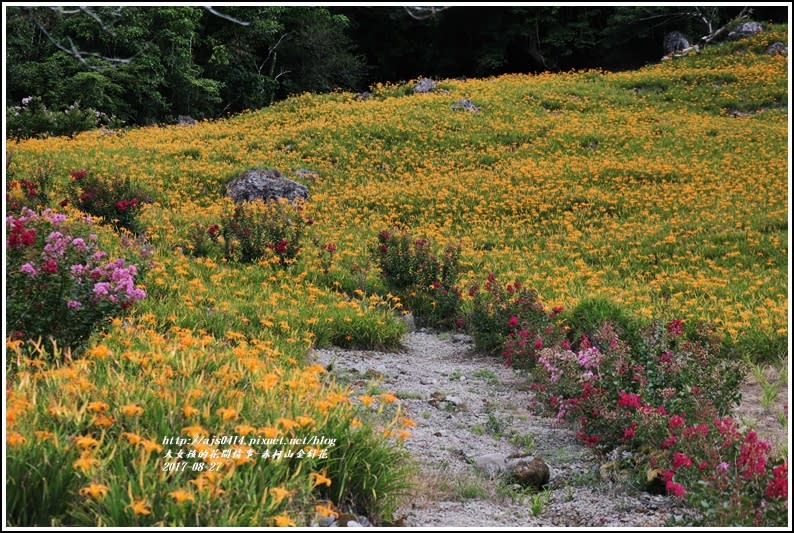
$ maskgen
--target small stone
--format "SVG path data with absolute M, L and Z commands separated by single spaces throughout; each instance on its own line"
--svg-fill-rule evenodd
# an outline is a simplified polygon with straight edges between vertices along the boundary
M 463 404 L 463 400 L 458 397 L 454 396 L 447 396 L 445 399 L 446 402 L 448 402 L 454 406 L 457 407 Z
M 321 517 L 318 522 L 319 526 L 322 527 L 328 527 L 332 525 L 334 523 L 335 519 L 335 515 L 328 515 L 330 516 Z
M 479 112 L 480 108 L 469 99 L 462 99 L 450 105 L 452 110 L 460 110 L 470 112 Z
M 367 91 L 362 91 L 364 92 L 357 93 L 354 98 L 355 100 L 360 101 L 366 101 L 370 99 L 372 94 Z
M 453 342 L 465 343 L 469 343 L 473 342 L 472 336 L 464 334 L 458 333 L 452 335 L 451 338 Z
M 753 21 L 749 21 L 743 23 L 728 34 L 728 39 L 733 40 L 742 39 L 764 31 L 763 25 L 761 23 Z
M 355 520 L 351 520 L 346 523 L 347 527 L 365 527 L 357 521 Z
M 197 122 L 194 118 L 188 115 L 179 115 L 177 120 L 177 124 L 183 126 L 192 126 L 196 124 Z
M 766 54 L 771 55 L 780 55 L 787 56 L 787 46 L 782 42 L 778 41 L 769 45 L 765 52 Z
M 402 315 L 402 319 L 406 326 L 407 332 L 412 332 L 416 331 L 416 327 L 414 318 L 412 314 L 410 313 Z

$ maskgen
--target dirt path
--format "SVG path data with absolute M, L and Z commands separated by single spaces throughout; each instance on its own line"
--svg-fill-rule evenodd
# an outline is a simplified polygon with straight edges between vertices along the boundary
M 415 420 L 417 425 L 406 445 L 421 467 L 416 492 L 397 514 L 410 526 L 663 526 L 669 517 L 683 513 L 676 499 L 641 492 L 600 473 L 599 463 L 590 450 L 581 446 L 570 429 L 552 419 L 534 416 L 528 409 L 531 397 L 524 378 L 493 359 L 475 355 L 470 339 L 464 335 L 437 335 L 422 331 L 407 334 L 403 341 L 404 349 L 394 353 L 364 351 L 318 350 L 313 355 L 323 365 L 331 365 L 336 378 L 363 392 L 372 387 L 395 393 L 401 400 L 406 414 Z M 550 467 L 549 491 L 538 495 L 492 476 L 475 465 L 484 463 L 483 455 L 495 454 L 512 455 L 517 453 L 541 457 Z

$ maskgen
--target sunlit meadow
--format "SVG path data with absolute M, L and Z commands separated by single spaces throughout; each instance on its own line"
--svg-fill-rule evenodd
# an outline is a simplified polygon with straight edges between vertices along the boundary
M 8 488 L 25 512 L 16 516 L 26 524 L 103 524 L 285 525 L 308 522 L 351 499 L 372 515 L 389 519 L 403 482 L 399 443 L 411 425 L 389 393 L 358 398 L 305 360 L 309 347 L 320 345 L 394 347 L 403 331 L 397 299 L 379 293 L 369 251 L 380 230 L 400 226 L 438 242 L 460 243 L 465 282 L 480 281 L 491 271 L 537 289 L 547 306 L 569 306 L 596 295 L 620 303 L 640 317 L 660 316 L 712 321 L 734 339 L 751 338 L 765 345 L 784 346 L 787 335 L 787 57 L 764 55 L 767 44 L 787 37 L 781 30 L 635 71 L 502 76 L 483 80 L 444 80 L 433 94 L 413 95 L 406 85 L 376 85 L 365 102 L 348 93 L 296 96 L 266 109 L 192 127 L 163 126 L 7 143 L 11 164 L 20 176 L 51 162 L 56 179 L 53 206 L 63 197 L 70 171 L 84 168 L 108 177 L 127 177 L 155 198 L 141 213 L 141 223 L 156 252 L 144 282 L 148 297 L 90 342 L 83 357 L 53 365 L 50 345 L 35 349 L 9 340 L 8 361 L 16 360 L 8 389 Z M 193 258 L 188 254 L 190 226 L 210 227 L 231 207 L 222 190 L 230 178 L 251 167 L 314 170 L 318 178 L 305 181 L 312 196 L 304 214 L 314 221 L 295 263 L 284 269 L 267 264 L 231 265 L 216 257 Z M 207 434 L 327 434 L 340 440 L 328 459 L 273 466 L 226 460 L 217 472 L 161 472 L 162 436 L 203 432 Z M 450 108 L 463 97 L 482 108 L 475 114 Z M 47 486 L 35 485 L 32 466 L 49 476 Z

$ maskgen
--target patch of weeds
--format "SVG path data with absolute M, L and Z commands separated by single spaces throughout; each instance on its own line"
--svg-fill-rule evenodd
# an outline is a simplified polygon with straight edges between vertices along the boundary
M 776 399 L 779 393 L 779 385 L 776 383 L 767 383 L 761 383 L 762 391 L 762 395 L 760 401 L 762 406 L 765 410 L 769 410 Z
M 497 439 L 501 438 L 509 427 L 512 421 L 512 418 L 508 419 L 502 419 L 489 412 L 488 419 L 485 424 L 485 430 Z
M 471 432 L 476 435 L 479 436 L 483 436 L 485 433 L 485 428 L 482 427 L 484 426 L 479 425 L 475 425 L 471 427 Z
M 532 515 L 536 517 L 541 515 L 545 508 L 551 500 L 552 491 L 544 490 L 531 495 L 530 508 Z
M 399 399 L 404 400 L 412 399 L 413 400 L 419 400 L 423 399 L 422 394 L 417 392 L 411 391 L 399 391 L 395 394 Z
M 431 413 L 430 412 L 425 410 L 425 411 L 422 412 L 421 415 L 423 419 L 429 419 L 431 415 Z
M 484 487 L 481 480 L 474 478 L 466 478 L 458 480 L 458 485 L 456 489 L 456 496 L 461 501 L 488 499 L 488 492 Z
M 462 371 L 461 373 L 460 369 L 455 369 L 449 376 L 449 380 L 452 381 L 460 381 L 463 376 Z
M 498 383 L 498 378 L 496 374 L 492 371 L 487 369 L 483 369 L 473 373 L 473 377 L 479 378 L 484 380 L 490 383 Z
M 528 454 L 532 453 L 535 449 L 536 445 L 534 435 L 528 433 L 522 434 L 517 432 L 513 432 L 509 439 L 509 442 L 520 449 L 523 453 Z

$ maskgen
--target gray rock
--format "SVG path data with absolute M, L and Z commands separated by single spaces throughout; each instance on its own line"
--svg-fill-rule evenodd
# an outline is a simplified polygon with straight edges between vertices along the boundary
M 321 527 L 328 527 L 332 525 L 335 521 L 335 515 L 328 515 L 330 516 L 322 517 L 319 519 L 318 524 Z
M 665 35 L 664 40 L 664 54 L 666 55 L 682 51 L 690 47 L 689 41 L 687 39 L 681 32 L 674 31 Z
M 428 78 L 421 78 L 416 84 L 414 88 L 414 93 L 428 93 L 433 91 L 437 87 L 434 81 Z
M 787 56 L 787 46 L 782 42 L 778 41 L 769 45 L 765 52 L 766 54 L 771 55 L 780 55 Z
M 472 343 L 473 341 L 472 337 L 468 335 L 464 334 L 454 334 L 450 337 L 453 342 L 466 343 Z
M 195 125 L 197 122 L 194 118 L 188 115 L 179 115 L 177 119 L 177 124 L 180 125 Z
M 362 91 L 364 92 L 357 93 L 354 98 L 355 100 L 362 101 L 366 101 L 370 99 L 372 94 L 367 91 Z
M 452 110 L 461 110 L 471 112 L 479 112 L 480 108 L 476 105 L 469 99 L 462 99 L 450 105 Z
M 460 406 L 464 403 L 462 399 L 456 396 L 447 396 L 444 401 L 445 401 L 451 404 L 456 407 Z
M 349 527 L 364 527 L 362 524 L 357 521 L 353 520 L 351 520 L 347 522 L 346 526 Z
M 499 453 L 494 453 L 476 457 L 471 459 L 474 467 L 484 472 L 490 476 L 494 477 L 506 471 L 508 467 L 508 460 L 506 455 Z
M 763 25 L 761 23 L 753 21 L 749 21 L 743 23 L 728 34 L 728 39 L 733 40 L 743 39 L 764 31 Z
M 250 201 L 259 199 L 267 201 L 283 198 L 293 201 L 298 198 L 306 200 L 309 196 L 308 189 L 303 185 L 288 179 L 275 169 L 253 169 L 245 172 L 231 181 L 226 188 L 226 194 L 236 202 Z

